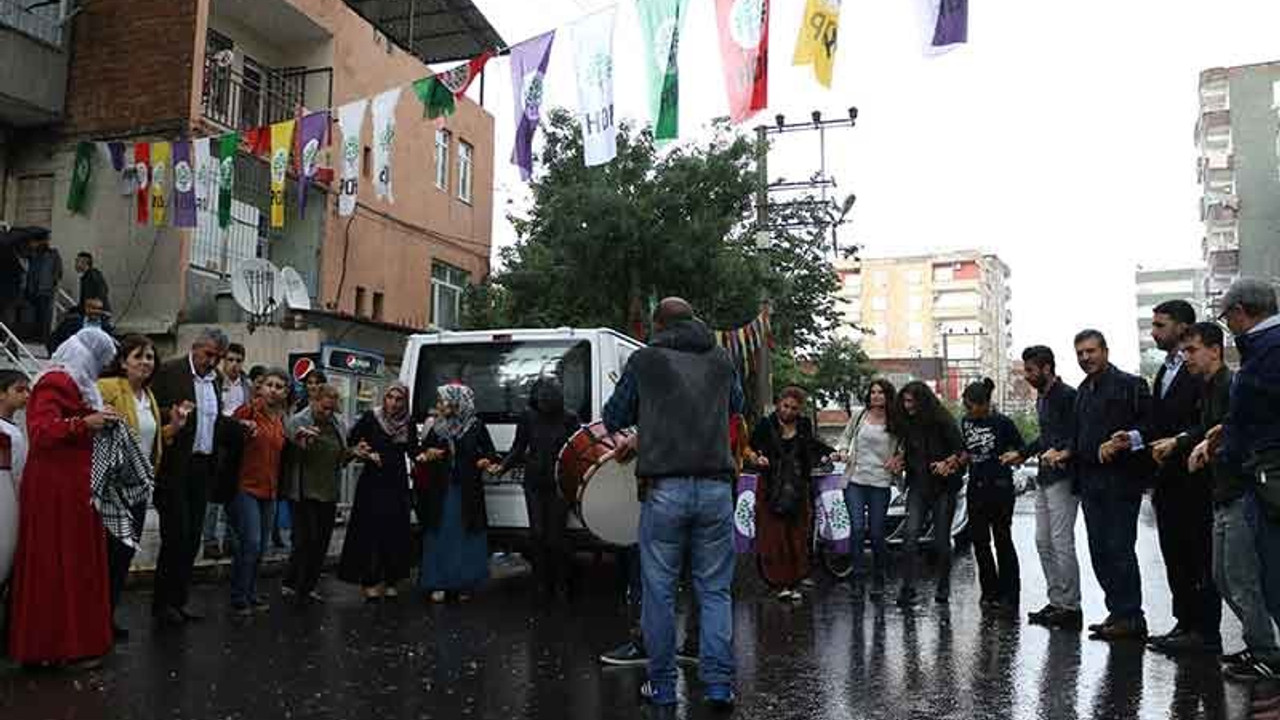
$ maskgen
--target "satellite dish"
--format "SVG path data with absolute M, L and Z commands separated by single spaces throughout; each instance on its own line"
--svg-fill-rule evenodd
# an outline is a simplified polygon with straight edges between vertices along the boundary
M 251 327 L 264 324 L 280 305 L 284 286 L 280 270 L 267 260 L 260 258 L 253 258 L 242 261 L 231 274 L 232 295 L 237 303 L 249 316 L 249 323 Z
M 280 274 L 283 284 L 283 296 L 285 304 L 290 308 L 296 310 L 308 310 L 312 308 L 307 287 L 305 282 L 299 273 L 292 267 L 283 267 Z

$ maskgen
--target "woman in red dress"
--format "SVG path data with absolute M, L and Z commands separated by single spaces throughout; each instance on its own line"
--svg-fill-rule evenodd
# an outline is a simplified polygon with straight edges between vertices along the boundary
M 15 559 L 9 651 L 12 658 L 23 665 L 50 664 L 81 668 L 96 666 L 112 645 L 108 572 L 103 523 L 91 503 L 90 470 L 94 434 L 120 417 L 104 405 L 96 384 L 97 377 L 115 356 L 115 341 L 101 329 L 91 327 L 80 331 L 56 350 L 50 369 L 43 373 L 33 388 L 27 410 L 30 450 L 21 488 L 19 534 Z

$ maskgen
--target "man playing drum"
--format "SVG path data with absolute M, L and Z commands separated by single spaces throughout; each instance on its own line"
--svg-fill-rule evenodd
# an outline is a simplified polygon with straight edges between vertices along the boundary
M 675 624 L 676 591 L 685 552 L 690 552 L 693 581 L 701 612 L 700 663 L 707 704 L 723 710 L 733 706 L 732 608 L 731 591 L 734 564 L 732 481 L 736 473 L 725 417 L 743 411 L 744 399 L 732 362 L 685 300 L 670 297 L 660 302 L 654 315 L 654 333 L 649 346 L 633 354 L 603 412 L 603 422 L 610 433 L 638 425 L 639 448 L 636 473 L 644 489 L 639 532 L 643 596 L 641 625 L 649 657 L 648 680 L 641 689 L 645 698 L 655 705 L 676 705 Z

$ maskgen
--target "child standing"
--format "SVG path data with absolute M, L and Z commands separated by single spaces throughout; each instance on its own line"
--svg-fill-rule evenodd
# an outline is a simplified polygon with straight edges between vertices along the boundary
M 18 489 L 27 452 L 27 442 L 23 430 L 15 421 L 16 414 L 26 406 L 30 388 L 28 378 L 16 370 L 0 370 L 0 589 L 7 582 L 12 566 L 13 555 L 16 545 L 18 525 Z
M 1020 588 L 1018 557 L 1011 537 L 1011 528 L 1015 499 L 1011 461 L 1024 447 L 1024 441 L 1012 420 L 991 408 L 991 398 L 995 385 L 988 377 L 967 386 L 963 394 L 966 416 L 960 424 L 965 446 L 964 459 L 969 468 L 968 499 L 969 526 L 979 573 L 983 608 L 1017 607 Z

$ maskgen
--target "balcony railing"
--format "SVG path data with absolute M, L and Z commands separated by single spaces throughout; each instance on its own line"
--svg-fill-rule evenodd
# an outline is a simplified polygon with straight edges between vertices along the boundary
M 23 0 L 0 0 L 0 27 L 11 28 L 23 34 L 56 47 L 62 48 L 62 30 L 63 24 L 61 20 L 64 2 L 55 2 L 30 9 L 26 8 L 30 3 Z
M 247 130 L 293 118 L 301 110 L 330 107 L 331 101 L 333 72 L 331 68 L 272 71 L 247 75 L 220 65 L 212 59 L 206 60 L 202 92 L 203 113 L 205 118 L 228 129 Z

